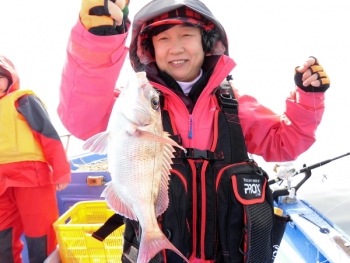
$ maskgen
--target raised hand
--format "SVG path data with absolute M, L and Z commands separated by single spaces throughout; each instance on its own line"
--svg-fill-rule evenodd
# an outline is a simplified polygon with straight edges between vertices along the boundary
M 311 56 L 305 61 L 303 65 L 295 68 L 295 73 L 294 77 L 295 83 L 299 88 L 307 92 L 325 92 L 330 86 L 330 80 L 323 68 L 315 57 Z
M 123 10 L 126 5 L 126 0 L 83 0 L 80 12 L 80 19 L 85 28 L 92 33 L 99 35 L 108 35 L 115 34 L 115 27 L 122 24 L 124 15 Z

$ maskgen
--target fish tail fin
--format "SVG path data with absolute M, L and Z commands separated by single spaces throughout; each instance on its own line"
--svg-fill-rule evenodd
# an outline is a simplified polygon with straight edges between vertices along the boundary
M 163 233 L 159 230 L 159 232 L 155 235 L 154 233 L 150 234 L 142 234 L 140 245 L 137 262 L 140 263 L 147 263 L 158 253 L 162 250 L 164 249 L 168 249 L 173 251 L 177 253 L 180 257 L 182 257 L 185 262 L 189 262 L 187 258 L 169 241 Z

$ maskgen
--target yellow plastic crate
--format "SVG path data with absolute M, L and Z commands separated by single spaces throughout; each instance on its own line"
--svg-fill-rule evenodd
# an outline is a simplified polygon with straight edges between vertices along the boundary
M 62 263 L 102 263 L 106 262 L 111 263 L 116 263 L 121 262 L 123 239 L 124 225 L 120 227 L 111 234 L 102 242 L 92 237 L 91 234 L 97 230 L 114 213 L 102 199 L 97 201 L 82 201 L 75 204 L 54 223 L 54 227 L 59 247 L 59 252 Z

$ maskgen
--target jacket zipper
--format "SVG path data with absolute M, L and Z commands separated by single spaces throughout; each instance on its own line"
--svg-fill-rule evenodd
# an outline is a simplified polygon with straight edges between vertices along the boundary
M 189 129 L 188 138 L 191 139 L 193 138 L 193 121 L 192 114 L 190 114 L 189 119 Z

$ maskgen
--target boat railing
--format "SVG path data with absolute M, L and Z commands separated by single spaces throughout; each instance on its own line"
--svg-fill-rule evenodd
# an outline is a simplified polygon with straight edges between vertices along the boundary
M 64 148 L 67 155 L 68 151 L 70 139 L 72 135 L 73 134 L 66 134 L 58 136 L 62 139 L 62 138 L 66 138 L 66 142 Z

